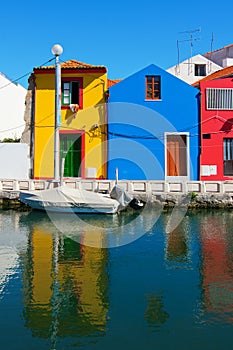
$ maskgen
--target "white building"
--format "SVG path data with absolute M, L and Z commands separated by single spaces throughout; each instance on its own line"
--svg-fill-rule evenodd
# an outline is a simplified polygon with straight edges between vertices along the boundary
M 168 72 L 191 85 L 204 77 L 209 75 L 223 68 L 219 65 L 215 63 L 203 55 L 198 54 L 198 55 L 191 57 L 185 61 L 181 62 L 174 66 L 166 70 Z
M 25 105 L 25 99 L 27 90 L 19 84 L 13 82 L 0 72 L 0 142 L 5 138 L 20 138 L 23 131 L 25 127 L 24 115 Z
M 210 52 L 207 52 L 206 54 L 202 55 L 207 58 L 216 64 L 219 65 L 224 68 L 233 65 L 233 44 L 231 44 L 224 47 L 214 51 Z
M 8 143 L 2 142 L 4 143 L 0 143 L 0 179 L 15 179 L 20 180 L 29 178 L 30 160 L 28 156 L 29 154 L 29 146 L 24 143 L 16 143 L 14 142 Z

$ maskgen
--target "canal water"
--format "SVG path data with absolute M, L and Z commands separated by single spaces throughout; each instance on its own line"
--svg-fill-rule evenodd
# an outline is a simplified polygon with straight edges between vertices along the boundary
M 209 211 L 187 212 L 179 226 L 169 230 L 168 226 L 171 216 L 170 212 L 158 212 L 151 208 L 146 208 L 141 214 L 123 213 L 119 216 L 97 216 L 79 217 L 79 221 L 60 216 L 51 218 L 46 213 L 34 212 L 0 211 L 0 348 L 5 350 L 82 349 L 117 350 L 166 349 L 219 349 L 223 350 L 231 348 L 233 341 L 233 211 Z

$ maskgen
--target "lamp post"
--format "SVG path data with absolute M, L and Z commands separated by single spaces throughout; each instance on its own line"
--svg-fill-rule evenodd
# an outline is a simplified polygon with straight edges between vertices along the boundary
M 55 66 L 55 120 L 54 141 L 54 179 L 57 180 L 59 179 L 59 129 L 61 121 L 61 69 L 59 60 L 59 56 L 63 53 L 63 48 L 59 44 L 55 44 L 52 48 L 52 52 L 55 57 L 56 61 Z

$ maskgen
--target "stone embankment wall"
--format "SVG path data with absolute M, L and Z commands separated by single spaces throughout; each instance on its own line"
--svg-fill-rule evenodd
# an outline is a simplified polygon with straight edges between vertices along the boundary
M 138 198 L 152 205 L 158 205 L 167 208 L 171 208 L 175 206 L 185 207 L 189 209 L 202 208 L 213 208 L 224 209 L 233 208 L 233 181 L 221 182 L 204 182 L 198 181 L 188 182 L 148 181 L 135 181 L 122 180 L 117 183 L 133 196 Z M 42 190 L 58 186 L 61 184 L 55 181 L 29 180 L 0 180 L 0 208 L 13 208 L 23 210 L 27 207 L 19 202 L 19 194 L 21 190 Z M 63 183 L 72 188 L 81 188 L 89 191 L 93 191 L 101 193 L 110 193 L 116 182 L 112 180 L 96 180 L 64 179 Z
M 12 209 L 23 210 L 27 210 L 27 208 L 24 204 L 20 202 L 19 197 L 19 192 L 5 191 L 0 191 L 0 209 Z
M 206 208 L 233 208 L 233 200 L 231 194 L 215 194 L 217 193 L 199 194 L 192 193 L 184 194 L 174 194 L 166 193 L 158 195 L 143 195 L 138 193 L 134 195 L 140 199 L 150 204 L 155 205 L 164 206 L 164 208 L 172 208 L 176 206 L 185 207 L 189 209 Z

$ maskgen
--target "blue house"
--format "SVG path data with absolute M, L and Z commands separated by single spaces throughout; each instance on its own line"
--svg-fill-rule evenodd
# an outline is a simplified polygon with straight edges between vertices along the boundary
M 152 64 L 110 87 L 109 91 L 108 112 L 108 179 L 115 179 L 116 169 L 117 167 L 119 179 L 140 180 L 197 180 L 199 176 L 199 128 L 198 124 L 199 96 L 199 90 L 191 86 L 155 65 Z

